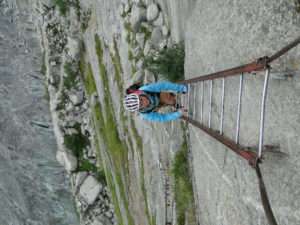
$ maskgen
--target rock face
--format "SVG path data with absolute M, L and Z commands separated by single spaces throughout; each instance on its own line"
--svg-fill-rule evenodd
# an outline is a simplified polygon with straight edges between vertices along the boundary
M 281 0 L 258 0 L 250 1 L 242 0 L 232 5 L 227 0 L 219 4 L 215 1 L 205 0 L 196 3 L 186 26 L 185 39 L 187 53 L 186 57 L 185 72 L 188 79 L 201 75 L 222 70 L 243 64 L 265 55 L 271 55 L 300 35 L 300 18 L 293 2 Z M 198 213 L 201 224 L 221 224 L 225 225 L 234 224 L 269 224 L 263 210 L 255 173 L 248 163 L 209 137 L 203 137 L 203 133 L 197 129 L 190 127 L 191 141 L 191 150 L 195 175 L 195 185 L 198 198 L 197 203 L 199 207 Z M 271 79 L 268 91 L 266 114 L 265 144 L 271 144 L 280 145 L 280 150 L 289 155 L 283 158 L 274 153 L 266 153 L 261 168 L 267 190 L 275 216 L 279 224 L 300 224 L 299 209 L 300 201 L 299 194 L 300 177 L 298 172 L 300 168 L 299 151 L 300 144 L 299 95 L 299 77 L 297 76 L 290 80 L 280 81 Z M 260 98 L 264 79 L 257 77 L 248 77 L 244 86 L 247 91 L 243 92 L 243 103 L 241 116 L 240 145 L 257 146 L 258 142 Z M 225 135 L 235 135 L 235 116 L 229 116 L 236 112 L 237 92 L 240 84 L 231 79 L 226 87 L 226 94 L 228 100 L 225 106 L 228 110 L 223 124 L 228 124 Z M 299 70 L 299 63 L 292 63 L 300 60 L 299 46 L 271 64 L 275 71 Z M 218 99 L 221 95 L 221 85 L 213 89 L 215 93 L 220 93 L 214 98 Z M 217 124 L 217 116 L 212 120 L 212 124 Z M 195 99 L 197 106 L 201 105 L 199 99 Z M 218 112 L 217 106 L 211 110 Z M 225 24 L 223 18 L 227 18 Z M 214 125 L 211 129 L 217 129 Z M 198 113 L 200 108 L 196 107 Z M 266 25 L 265 21 L 269 21 Z
M 34 2 L 30 1 L 0 0 L 0 7 L 0 122 L 0 169 L 1 173 L 0 186 L 0 221 L 1 225 L 9 224 L 18 225 L 24 224 L 33 225 L 45 225 L 50 223 L 54 225 L 79 225 L 79 219 L 76 214 L 69 183 L 65 174 L 64 168 L 59 165 L 55 158 L 57 148 L 52 126 L 48 103 L 45 97 L 46 93 L 44 85 L 44 75 L 40 73 L 43 57 L 38 36 L 35 30 L 35 23 L 41 19 L 34 14 Z M 29 121 L 39 121 L 38 123 Z
M 65 167 L 65 169 L 69 172 L 75 171 L 77 168 L 77 158 L 75 157 L 71 154 L 65 151 L 57 151 L 57 153 L 56 158 L 61 165 Z

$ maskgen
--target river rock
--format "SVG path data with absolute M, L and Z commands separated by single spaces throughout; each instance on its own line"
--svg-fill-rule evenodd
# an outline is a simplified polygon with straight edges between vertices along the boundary
M 79 194 L 86 202 L 89 205 L 93 204 L 98 196 L 102 188 L 102 186 L 94 177 L 90 175 L 85 179 L 80 188 Z

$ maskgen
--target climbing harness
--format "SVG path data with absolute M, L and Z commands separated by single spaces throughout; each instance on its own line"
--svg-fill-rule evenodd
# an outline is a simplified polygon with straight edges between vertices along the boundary
M 199 84 L 201 89 L 201 95 L 200 102 L 201 105 L 200 120 L 193 118 L 194 114 L 187 116 L 182 116 L 183 120 L 199 128 L 210 136 L 223 144 L 238 155 L 249 162 L 250 165 L 255 169 L 258 180 L 262 203 L 267 219 L 270 225 L 278 225 L 272 210 L 259 165 L 262 161 L 262 155 L 263 151 L 275 147 L 268 145 L 264 145 L 264 136 L 265 114 L 266 100 L 269 80 L 271 68 L 270 63 L 277 59 L 299 44 L 300 42 L 300 37 L 280 50 L 270 57 L 267 56 L 260 58 L 254 62 L 237 67 L 217 72 L 210 74 L 189 79 L 178 82 L 179 83 L 188 85 L 188 94 L 180 96 L 178 100 L 190 110 L 190 96 L 192 87 Z M 260 115 L 259 142 L 257 151 L 254 151 L 242 146 L 239 142 L 241 105 L 241 98 L 243 90 L 243 80 L 245 76 L 258 71 L 265 71 L 265 76 L 261 102 Z M 235 138 L 233 140 L 224 135 L 223 125 L 224 117 L 225 80 L 226 78 L 231 76 L 239 76 L 239 93 L 237 107 Z M 217 131 L 212 128 L 212 106 L 213 84 L 213 80 L 217 79 L 222 79 L 222 90 L 220 119 L 219 130 Z M 204 83 L 209 81 L 209 115 L 207 125 L 204 121 Z M 195 103 L 193 101 L 192 112 L 195 112 Z

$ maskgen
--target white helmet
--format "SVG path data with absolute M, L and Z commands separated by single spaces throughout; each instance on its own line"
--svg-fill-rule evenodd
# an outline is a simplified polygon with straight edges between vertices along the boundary
M 140 104 L 139 95 L 134 93 L 132 94 L 126 95 L 124 99 L 124 105 L 125 109 L 131 112 L 133 112 L 138 111 L 140 107 Z

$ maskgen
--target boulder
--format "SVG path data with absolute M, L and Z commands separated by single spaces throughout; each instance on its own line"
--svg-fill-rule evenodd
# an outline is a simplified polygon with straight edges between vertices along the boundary
M 75 171 L 77 168 L 77 158 L 72 154 L 68 152 L 59 150 L 58 152 L 57 150 L 56 157 L 57 161 L 69 172 Z
M 143 68 L 144 60 L 143 59 L 139 59 L 137 63 L 136 62 L 136 67 L 138 70 L 142 70 Z
M 87 177 L 82 184 L 79 191 L 80 196 L 85 200 L 88 205 L 90 205 L 94 203 L 99 194 L 102 189 L 102 184 L 97 181 L 94 177 L 90 175 L 90 176 Z
M 153 25 L 158 27 L 162 27 L 164 23 L 163 14 L 161 13 L 159 13 L 159 15 L 155 21 L 154 20 Z
M 126 13 L 127 14 L 130 10 L 131 7 L 130 6 L 127 2 L 124 6 L 124 13 Z
M 150 41 L 146 41 L 144 47 L 144 55 L 146 56 L 150 53 L 151 47 Z
M 145 74 L 143 83 L 154 83 L 156 80 L 154 73 L 150 72 L 152 71 L 146 70 L 145 69 Z
M 74 106 L 77 106 L 82 104 L 84 100 L 84 92 L 82 91 L 78 91 L 78 92 L 70 94 L 69 97 L 70 101 L 72 102 Z
M 134 82 L 132 83 L 137 83 L 142 82 L 144 77 L 144 73 L 143 70 L 138 70 L 138 72 L 137 70 L 133 76 L 133 80 Z
M 150 37 L 151 44 L 154 48 L 158 49 L 160 45 L 160 44 L 163 40 L 163 38 L 162 31 L 160 27 L 155 27 L 153 30 L 152 34 L 151 35 L 151 39 Z
M 164 37 L 167 37 L 169 35 L 169 31 L 168 27 L 164 25 L 163 27 L 162 25 L 162 33 Z
M 137 32 L 140 26 L 143 21 L 146 21 L 146 9 L 144 7 L 140 6 L 139 6 L 135 4 L 132 8 L 130 21 L 132 28 L 134 32 Z
M 90 225 L 103 225 L 103 223 L 102 222 L 98 220 L 93 220 L 95 221 L 92 221 Z
M 159 9 L 157 4 L 153 3 L 154 4 L 150 4 L 147 8 L 147 19 L 149 22 L 153 21 L 158 17 L 159 13 Z
M 88 173 L 84 171 L 82 172 L 78 172 L 76 175 L 75 181 L 75 185 L 76 189 L 79 188 L 79 187 L 83 182 L 88 175 Z
M 145 5 L 148 6 L 154 3 L 154 0 L 143 0 Z

